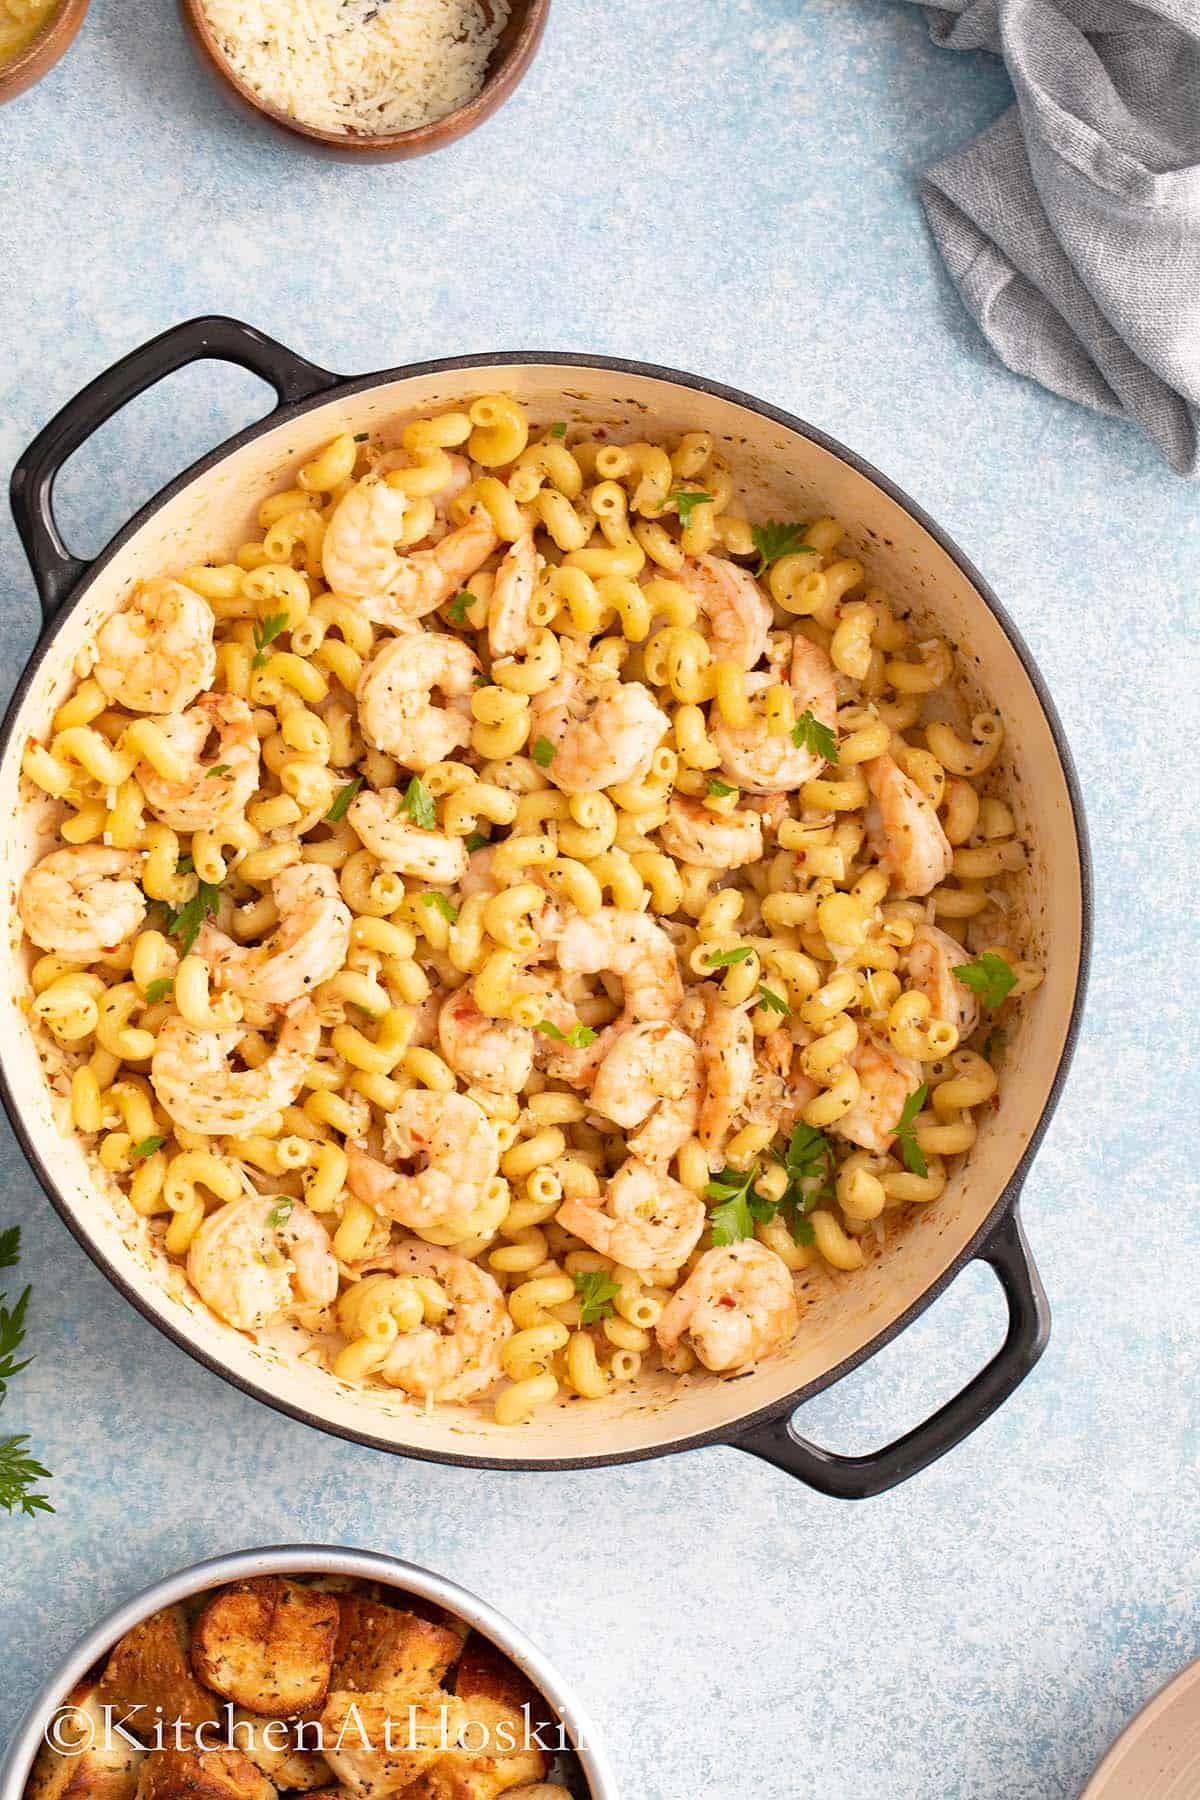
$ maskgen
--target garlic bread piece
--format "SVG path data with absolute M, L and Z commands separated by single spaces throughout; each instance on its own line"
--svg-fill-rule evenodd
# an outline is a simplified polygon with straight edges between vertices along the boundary
M 340 1622 L 333 1662 L 330 1688 L 362 1692 L 389 1692 L 396 1689 L 415 1696 L 438 1687 L 461 1650 L 461 1638 L 457 1633 L 410 1612 L 351 1594 L 339 1596 Z
M 130 1744 L 116 1728 L 105 1733 L 105 1716 L 96 1697 L 97 1683 L 90 1679 L 78 1684 L 55 1715 L 55 1736 L 61 1748 L 46 1740 L 38 1753 L 25 1790 L 25 1800 L 133 1800 L 137 1784 L 138 1768 L 146 1752 Z M 69 1717 L 63 1709 L 71 1708 Z
M 276 1788 L 239 1750 L 226 1748 L 209 1750 L 157 1750 L 146 1755 L 139 1769 L 136 1800 L 277 1800 Z
M 95 1693 L 98 1707 L 111 1706 L 114 1723 L 124 1721 L 127 1731 L 149 1741 L 160 1723 L 172 1736 L 177 1718 L 186 1728 L 219 1722 L 220 1712 L 218 1698 L 196 1682 L 188 1661 L 188 1622 L 182 1606 L 172 1606 L 148 1616 L 124 1635 L 110 1653 Z
M 270 1717 L 285 1717 L 320 1706 L 327 1692 L 340 1615 L 337 1597 L 274 1575 L 223 1588 L 206 1603 L 195 1624 L 191 1648 L 192 1666 L 197 1677 L 219 1695 L 250 1712 Z

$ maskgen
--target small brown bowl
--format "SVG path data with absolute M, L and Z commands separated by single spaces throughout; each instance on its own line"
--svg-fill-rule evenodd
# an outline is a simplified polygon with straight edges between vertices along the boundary
M 27 47 L 12 61 L 0 68 L 0 105 L 25 91 L 44 76 L 63 57 L 79 31 L 91 0 L 65 0 Z
M 241 108 L 302 139 L 316 152 L 357 162 L 402 160 L 437 150 L 467 134 L 495 112 L 518 86 L 532 61 L 544 30 L 551 0 L 512 0 L 509 16 L 489 60 L 483 88 L 470 102 L 440 118 L 406 131 L 373 135 L 334 132 L 305 124 L 263 100 L 235 74 L 212 32 L 201 0 L 180 0 L 182 15 L 199 58 L 226 93 Z

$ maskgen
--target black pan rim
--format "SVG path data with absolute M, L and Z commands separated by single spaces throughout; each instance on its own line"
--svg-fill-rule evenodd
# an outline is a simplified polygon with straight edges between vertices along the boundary
M 812 424 L 745 391 L 663 365 L 585 352 L 507 351 L 433 359 L 339 380 L 309 398 L 279 407 L 226 440 L 175 477 L 145 503 L 90 564 L 71 593 L 46 624 L 12 694 L 0 732 L 0 759 L 7 758 L 21 705 L 67 617 L 81 603 L 91 585 L 160 508 L 241 448 L 310 412 L 394 382 L 482 367 L 537 366 L 615 372 L 702 392 L 734 404 L 812 442 L 877 487 L 929 535 L 958 567 L 1004 632 L 1034 690 L 1055 747 L 1070 802 L 1080 877 L 1080 946 L 1072 1004 L 1060 1055 L 1043 1105 L 1013 1174 L 972 1236 L 942 1273 L 897 1317 L 846 1358 L 804 1386 L 725 1425 L 647 1446 L 580 1457 L 496 1457 L 402 1444 L 322 1417 L 236 1372 L 185 1335 L 143 1298 L 73 1217 L 22 1120 L 9 1082 L 6 1048 L 0 1048 L 0 1099 L 27 1159 L 51 1205 L 86 1254 L 138 1313 L 194 1360 L 242 1392 L 283 1415 L 332 1436 L 401 1457 L 462 1468 L 521 1472 L 586 1470 L 639 1462 L 716 1445 L 733 1446 L 759 1426 L 784 1418 L 873 1357 L 925 1312 L 978 1254 L 1004 1217 L 1016 1206 L 1026 1176 L 1057 1107 L 1076 1050 L 1086 995 L 1092 947 L 1093 877 L 1082 790 L 1058 712 L 1035 659 L 995 591 L 954 539 L 910 496 L 862 456 Z

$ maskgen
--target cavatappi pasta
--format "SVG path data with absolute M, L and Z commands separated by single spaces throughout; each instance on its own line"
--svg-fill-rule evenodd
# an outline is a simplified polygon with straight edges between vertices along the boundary
M 1012 886 L 1027 857 L 994 773 L 1004 731 L 997 713 L 963 716 L 952 649 L 874 586 L 832 517 L 785 525 L 743 516 L 729 465 L 706 433 L 626 443 L 534 423 L 508 395 L 485 394 L 467 408 L 409 422 L 389 446 L 342 434 L 258 507 L 259 534 L 233 556 L 146 582 L 100 627 L 45 741 L 26 745 L 24 776 L 58 804 L 57 845 L 24 879 L 19 911 L 35 949 L 29 1009 L 68 1067 L 72 1123 L 210 1309 L 247 1334 L 287 1321 L 312 1331 L 338 1379 L 392 1385 L 423 1403 L 485 1403 L 514 1426 L 561 1393 L 600 1398 L 652 1362 L 733 1374 L 785 1345 L 797 1329 L 796 1271 L 854 1272 L 910 1207 L 935 1202 L 997 1093 L 997 1023 L 1041 978 L 1022 953 Z

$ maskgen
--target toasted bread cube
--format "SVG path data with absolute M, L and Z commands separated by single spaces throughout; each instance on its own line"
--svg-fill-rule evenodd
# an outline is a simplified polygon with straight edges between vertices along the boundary
M 168 1749 L 152 1752 L 144 1758 L 139 1771 L 136 1800 L 276 1800 L 276 1788 L 239 1750 L 226 1748 L 210 1750 L 182 1750 Z
M 151 1740 L 157 1725 L 173 1733 L 175 1720 L 192 1727 L 219 1722 L 218 1699 L 196 1682 L 188 1662 L 188 1624 L 183 1608 L 175 1605 L 153 1614 L 126 1633 L 112 1650 L 95 1693 L 98 1707 L 111 1706 L 113 1726 L 123 1723 L 127 1732 Z
M 222 1697 L 251 1712 L 271 1717 L 285 1717 L 321 1705 L 328 1687 L 339 1620 L 338 1598 L 280 1577 L 269 1576 L 222 1589 L 204 1606 L 193 1631 L 191 1653 L 195 1675 Z
M 88 1679 L 78 1685 L 64 1702 L 77 1717 L 67 1718 L 60 1709 L 56 1716 L 56 1735 L 61 1749 L 46 1741 L 39 1752 L 25 1790 L 26 1800 L 133 1800 L 137 1784 L 138 1768 L 146 1752 L 130 1744 L 117 1729 L 105 1733 L 105 1717 L 96 1697 L 96 1681 Z
M 335 1691 L 328 1696 L 321 1717 L 325 1755 L 339 1782 L 361 1800 L 384 1800 L 388 1796 L 406 1794 L 414 1782 L 444 1754 L 445 1746 L 455 1742 L 465 1723 L 465 1712 L 455 1697 L 438 1688 L 416 1700 L 394 1694 Z
M 330 1688 L 366 1693 L 402 1691 L 415 1697 L 439 1686 L 461 1649 L 459 1635 L 416 1614 L 354 1595 L 339 1596 L 340 1622 L 334 1657 Z
M 310 1793 L 332 1784 L 332 1770 L 315 1746 L 319 1741 L 319 1730 L 315 1721 L 287 1721 L 259 1716 L 238 1708 L 232 1712 L 231 1742 L 281 1791 Z
M 427 1790 L 417 1785 L 404 1800 L 492 1800 L 517 1786 L 537 1782 L 548 1772 L 548 1759 L 532 1740 L 532 1732 L 524 1713 L 508 1704 L 477 1695 L 465 1702 L 467 1718 L 460 1735 L 461 1745 L 443 1756 L 432 1771 Z
M 457 1667 L 454 1683 L 455 1693 L 468 1702 L 476 1698 L 490 1699 L 515 1714 L 528 1705 L 533 1721 L 549 1719 L 550 1714 L 544 1698 L 503 1651 L 477 1632 L 472 1632 L 465 1643 Z

